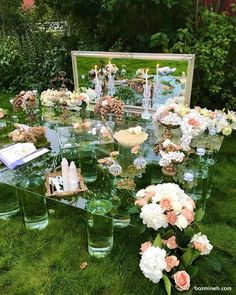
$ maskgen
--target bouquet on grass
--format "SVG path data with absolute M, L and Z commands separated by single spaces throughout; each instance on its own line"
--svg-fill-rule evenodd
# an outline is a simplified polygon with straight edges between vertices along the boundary
M 194 202 L 177 184 L 169 183 L 163 183 L 165 184 L 151 185 L 144 189 L 139 190 L 136 195 L 135 205 L 141 209 L 140 217 L 145 225 L 155 231 L 156 238 L 152 241 L 147 241 L 141 245 L 141 258 L 139 266 L 145 277 L 154 283 L 158 283 L 163 292 L 169 295 L 178 293 L 180 291 L 187 291 L 191 295 L 191 281 L 198 272 L 197 262 L 205 255 L 209 254 L 213 247 L 210 243 L 206 235 L 202 234 L 197 224 L 202 218 L 205 212 L 202 208 L 196 211 L 196 206 Z

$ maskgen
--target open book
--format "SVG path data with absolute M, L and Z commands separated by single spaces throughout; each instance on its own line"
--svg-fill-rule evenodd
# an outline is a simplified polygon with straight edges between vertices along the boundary
M 18 143 L 7 147 L 0 150 L 0 161 L 2 161 L 9 169 L 13 169 L 20 165 L 24 164 L 50 151 L 46 148 L 42 148 L 37 150 L 33 143 Z

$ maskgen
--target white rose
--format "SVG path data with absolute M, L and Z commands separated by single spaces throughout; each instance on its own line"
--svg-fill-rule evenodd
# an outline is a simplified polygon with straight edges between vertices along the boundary
M 145 193 L 145 189 L 143 189 L 139 190 L 136 194 L 136 199 L 140 199 L 144 197 Z
M 179 201 L 175 201 L 172 203 L 172 207 L 175 212 L 176 214 L 177 212 L 177 214 L 181 212 L 182 208 L 182 205 Z
M 188 220 L 184 216 L 180 214 L 177 218 L 176 222 L 176 226 L 181 230 L 186 228 L 188 225 Z
M 210 253 L 213 248 L 213 247 L 210 243 L 206 235 L 202 235 L 201 232 L 194 235 L 190 242 L 194 248 L 200 251 L 200 255 L 206 255 Z

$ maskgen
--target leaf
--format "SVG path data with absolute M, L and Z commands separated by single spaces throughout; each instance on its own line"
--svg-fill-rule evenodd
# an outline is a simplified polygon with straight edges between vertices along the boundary
M 185 267 L 188 267 L 191 263 L 193 257 L 194 251 L 193 249 L 189 247 L 183 255 L 182 258 L 183 264 L 184 262 Z
M 187 272 L 190 276 L 192 278 L 196 276 L 198 272 L 199 268 L 196 266 L 191 265 L 187 267 L 186 270 Z
M 209 256 L 210 257 L 205 257 L 206 262 L 209 263 L 216 272 L 221 272 L 222 266 L 221 261 L 215 257 Z
M 133 206 L 134 207 L 130 207 L 128 210 L 128 211 L 130 214 L 139 213 L 139 209 L 137 207 Z
M 195 214 L 194 221 L 196 222 L 200 222 L 204 216 L 205 212 L 204 208 L 200 208 Z
M 141 224 L 140 229 L 140 233 L 144 233 L 146 231 L 147 227 L 145 224 Z
M 162 275 L 164 276 L 162 277 L 164 282 L 166 291 L 168 295 L 171 295 L 171 283 L 169 279 L 166 275 Z
M 153 246 L 162 248 L 163 243 L 162 245 L 161 235 L 159 234 L 158 234 L 155 239 L 153 243 Z
M 86 262 L 84 262 L 80 264 L 80 269 L 83 270 L 88 266 L 88 263 Z

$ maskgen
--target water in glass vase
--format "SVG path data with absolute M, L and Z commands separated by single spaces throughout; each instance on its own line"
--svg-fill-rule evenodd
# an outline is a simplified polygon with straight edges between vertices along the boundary
M 48 225 L 48 214 L 47 210 L 46 199 L 42 196 L 44 195 L 43 188 L 44 180 L 40 177 L 32 177 L 34 178 L 24 180 L 20 183 L 20 187 L 24 189 L 18 189 L 18 193 L 22 204 L 22 209 L 24 217 L 25 226 L 29 229 L 38 229 L 40 230 L 44 228 Z
M 97 178 L 97 158 L 95 152 L 92 148 L 92 147 L 86 147 L 82 149 L 79 149 L 79 156 L 81 172 L 83 176 L 86 181 L 87 182 L 92 183 L 90 182 L 95 182 Z
M 16 189 L 6 184 L 0 183 L 0 192 L 1 190 L 0 197 L 0 219 L 7 219 L 12 216 L 18 213 L 19 211 L 19 204 L 17 196 Z
M 88 244 L 88 248 L 89 254 L 95 257 L 100 258 L 104 257 L 108 255 L 112 249 L 113 245 L 113 222 L 112 218 L 105 216 L 107 214 L 111 211 L 112 205 L 110 201 L 103 199 L 98 200 L 94 200 L 89 202 L 88 208 L 87 224 Z

